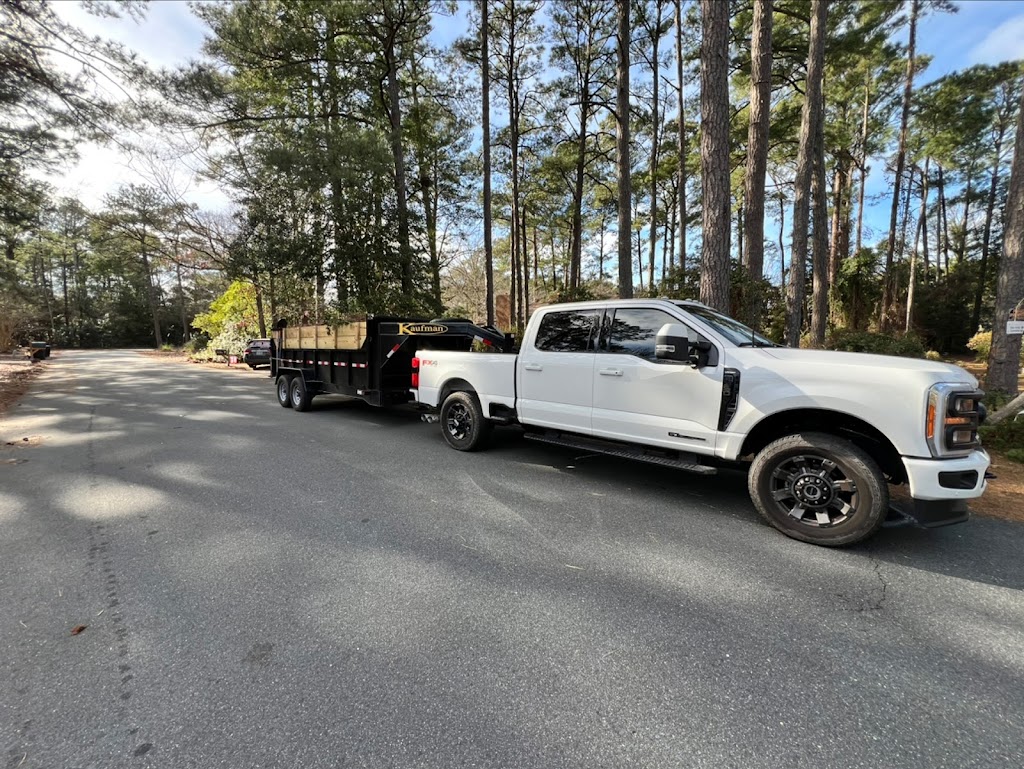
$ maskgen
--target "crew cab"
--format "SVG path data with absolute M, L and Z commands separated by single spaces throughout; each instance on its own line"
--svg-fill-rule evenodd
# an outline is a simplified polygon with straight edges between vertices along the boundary
M 414 398 L 423 406 L 437 410 L 444 438 L 456 450 L 482 449 L 493 424 L 519 423 L 531 439 L 615 455 L 706 474 L 739 462 L 748 467 L 748 490 L 758 512 L 787 536 L 822 545 L 845 545 L 866 539 L 893 518 L 889 486 L 907 484 L 911 503 L 894 519 L 930 527 L 961 522 L 969 518 L 968 501 L 983 494 L 989 458 L 980 445 L 977 430 L 984 412 L 977 380 L 960 367 L 926 360 L 780 347 L 737 321 L 696 302 L 654 299 L 566 303 L 539 308 L 531 317 L 518 354 L 419 349 L 412 361 Z

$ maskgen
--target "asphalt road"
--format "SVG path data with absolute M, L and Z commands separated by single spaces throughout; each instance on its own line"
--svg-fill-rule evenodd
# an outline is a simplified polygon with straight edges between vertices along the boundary
M 1019 768 L 1024 760 L 1024 526 L 987 519 L 936 531 L 888 530 L 859 548 L 832 551 L 788 540 L 759 520 L 736 473 L 704 478 L 526 443 L 514 429 L 498 430 L 490 451 L 458 454 L 414 414 L 325 399 L 304 415 L 278 407 L 269 378 L 160 362 L 131 352 L 64 352 L 1 427 L 0 466 L 0 768 L 281 767 L 539 767 Z

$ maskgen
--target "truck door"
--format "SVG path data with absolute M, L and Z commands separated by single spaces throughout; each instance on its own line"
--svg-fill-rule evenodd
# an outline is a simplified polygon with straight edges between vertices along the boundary
M 587 434 L 591 432 L 591 413 L 593 402 L 593 374 L 597 337 L 603 312 L 599 309 L 549 311 L 542 317 L 534 340 L 521 350 L 517 364 L 517 410 L 521 423 Z
M 690 342 L 707 339 L 686 324 L 662 310 L 631 307 L 608 309 L 602 329 L 594 369 L 593 410 L 592 423 L 595 436 L 709 454 L 714 452 L 723 385 L 723 367 L 718 365 L 693 368 L 684 364 L 657 360 L 655 356 L 655 338 L 659 329 L 666 323 L 687 325 Z

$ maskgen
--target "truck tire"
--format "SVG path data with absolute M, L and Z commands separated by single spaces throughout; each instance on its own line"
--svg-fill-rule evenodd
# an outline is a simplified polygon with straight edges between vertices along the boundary
M 448 395 L 441 406 L 440 417 L 442 432 L 446 441 L 452 448 L 462 451 L 476 451 L 483 447 L 493 428 L 492 423 L 485 418 L 475 394 L 457 390 Z
M 885 520 L 889 507 L 888 489 L 883 473 L 873 458 L 851 442 L 825 433 L 807 432 L 783 437 L 769 444 L 755 458 L 750 468 L 748 479 L 749 493 L 759 513 L 773 526 L 792 538 L 823 546 L 842 546 L 862 541 L 875 533 Z
M 312 398 L 305 384 L 302 375 L 292 377 L 289 387 L 289 397 L 292 409 L 299 412 L 304 412 L 310 409 Z
M 276 384 L 276 392 L 279 403 L 282 407 L 291 408 L 292 404 L 290 398 L 290 377 L 283 374 L 277 377 Z

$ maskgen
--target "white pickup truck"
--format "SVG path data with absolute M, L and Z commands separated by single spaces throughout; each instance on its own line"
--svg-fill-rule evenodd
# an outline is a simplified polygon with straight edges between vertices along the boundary
M 748 489 L 757 510 L 787 536 L 822 545 L 844 545 L 866 539 L 888 520 L 938 526 L 968 520 L 968 501 L 984 493 L 989 456 L 980 448 L 977 429 L 984 412 L 977 380 L 960 367 L 926 360 L 779 347 L 740 323 L 696 302 L 646 299 L 566 303 L 540 308 L 532 315 L 518 354 L 419 350 L 412 362 L 414 397 L 420 404 L 437 409 L 445 440 L 456 450 L 482 449 L 492 425 L 519 423 L 532 439 L 709 474 L 724 465 L 749 462 Z M 890 509 L 889 485 L 908 484 L 911 504 L 900 515 Z

